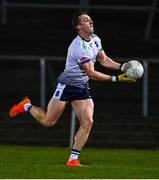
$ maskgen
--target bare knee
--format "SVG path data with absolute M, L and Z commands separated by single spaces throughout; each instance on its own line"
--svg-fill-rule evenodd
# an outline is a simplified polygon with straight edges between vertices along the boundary
M 46 118 L 43 124 L 45 127 L 51 127 L 55 125 L 58 119 L 54 119 L 54 120 Z
M 81 124 L 85 129 L 90 130 L 92 128 L 93 124 L 93 119 L 92 118 L 88 118 L 84 120 L 83 120 Z

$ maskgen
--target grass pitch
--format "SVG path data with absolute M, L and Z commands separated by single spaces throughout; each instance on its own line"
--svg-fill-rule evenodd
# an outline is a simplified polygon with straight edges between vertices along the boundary
M 86 178 L 89 179 L 93 178 L 100 179 L 100 178 L 107 179 L 111 178 L 112 179 L 134 179 L 132 178 L 141 179 L 159 179 L 159 151 L 145 150 L 136 150 L 114 149 L 105 149 L 85 148 L 81 154 L 80 157 L 81 162 L 88 166 L 82 167 L 66 167 L 65 163 L 68 157 L 70 152 L 68 148 L 39 147 L 12 146 L 0 146 L 0 179 L 35 179 L 56 179 L 60 178 L 65 179 L 78 179 L 78 178 L 82 179 Z

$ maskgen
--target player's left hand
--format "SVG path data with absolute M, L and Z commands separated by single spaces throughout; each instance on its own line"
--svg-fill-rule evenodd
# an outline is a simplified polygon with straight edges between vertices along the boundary
M 135 83 L 137 81 L 134 79 L 126 76 L 126 73 L 123 74 L 121 74 L 117 76 L 118 81 L 122 82 Z

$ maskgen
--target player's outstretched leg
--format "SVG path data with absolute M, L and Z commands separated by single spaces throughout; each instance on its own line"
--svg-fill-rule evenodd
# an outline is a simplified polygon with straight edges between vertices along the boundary
M 21 102 L 17 104 L 12 107 L 11 108 L 9 112 L 9 116 L 12 117 L 13 117 L 21 113 L 25 112 L 29 112 L 32 116 L 36 120 L 42 125 L 47 127 L 51 127 L 52 126 L 56 123 L 63 112 L 65 108 L 66 104 L 66 102 L 64 101 L 62 101 L 51 98 L 48 104 L 47 111 L 47 112 L 42 108 L 31 104 L 31 100 L 30 102 L 29 98 L 24 98 Z

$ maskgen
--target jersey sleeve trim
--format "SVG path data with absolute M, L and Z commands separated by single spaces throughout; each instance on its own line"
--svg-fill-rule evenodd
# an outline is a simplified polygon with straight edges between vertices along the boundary
M 86 64 L 84 63 L 90 62 L 90 58 L 88 57 L 83 57 L 79 59 L 78 63 L 81 64 Z
M 88 59 L 88 60 L 81 63 L 80 64 L 80 65 L 90 62 L 90 59 Z

